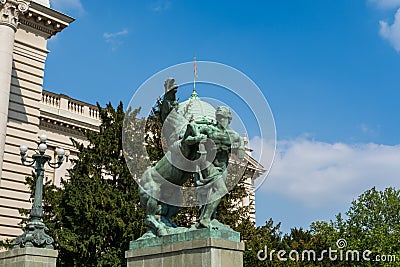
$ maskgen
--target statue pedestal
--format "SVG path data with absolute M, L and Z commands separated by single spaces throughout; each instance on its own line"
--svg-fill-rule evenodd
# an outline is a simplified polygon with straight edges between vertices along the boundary
M 55 267 L 57 259 L 58 254 L 57 250 L 29 247 L 25 247 L 27 248 L 13 249 L 6 251 L 0 252 L 0 267 L 23 267 L 27 266 L 42 267 Z
M 187 232 L 159 237 L 148 238 L 141 240 L 131 241 L 130 246 L 130 250 L 126 251 L 127 267 L 151 267 L 155 266 L 162 267 L 243 267 L 243 259 L 244 243 L 240 241 L 240 234 L 236 232 L 227 230 L 220 230 L 200 229 L 198 230 L 190 230 Z

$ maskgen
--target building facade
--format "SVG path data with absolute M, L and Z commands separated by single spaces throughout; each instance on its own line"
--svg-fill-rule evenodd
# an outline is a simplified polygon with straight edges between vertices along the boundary
M 0 0 L 0 6 L 0 239 L 12 238 L 22 233 L 21 228 L 18 223 L 22 220 L 17 208 L 31 208 L 31 203 L 29 201 L 30 195 L 25 184 L 25 177 L 31 175 L 33 168 L 20 165 L 19 146 L 23 144 L 32 149 L 36 148 L 39 133 L 46 133 L 49 137 L 48 144 L 49 148 L 48 153 L 52 153 L 56 147 L 64 147 L 73 157 L 75 152 L 69 138 L 73 137 L 83 142 L 83 137 L 78 128 L 95 129 L 99 124 L 96 107 L 70 98 L 63 95 L 58 95 L 42 90 L 45 64 L 48 53 L 47 46 L 47 40 L 67 27 L 74 19 L 51 9 L 48 0 L 38 0 L 34 1 L 24 0 Z M 60 177 L 65 176 L 68 164 L 64 164 L 63 168 L 56 171 L 48 170 L 45 177 L 59 183 Z M 34 150 L 29 150 L 29 155 L 33 154 Z
M 62 94 L 56 94 L 42 89 L 46 58 L 49 52 L 47 48 L 47 40 L 67 27 L 74 19 L 50 8 L 49 0 L 0 0 L 0 239 L 11 239 L 21 234 L 22 230 L 18 223 L 22 220 L 17 209 L 22 208 L 31 209 L 30 194 L 25 182 L 26 176 L 30 176 L 32 172 L 32 167 L 22 166 L 20 159 L 19 146 L 23 144 L 31 148 L 28 152 L 31 156 L 37 146 L 38 134 L 45 134 L 49 137 L 47 143 L 48 147 L 47 154 L 52 154 L 55 159 L 55 148 L 60 147 L 65 148 L 67 157 L 76 157 L 77 152 L 72 145 L 71 137 L 84 143 L 85 139 L 80 130 L 84 129 L 97 131 L 100 123 L 97 107 L 72 98 Z M 58 185 L 61 178 L 68 178 L 66 170 L 72 166 L 69 161 L 55 171 L 49 167 L 45 173 L 47 179 Z M 248 178 L 245 183 L 251 195 L 243 201 L 243 205 L 253 206 L 252 217 L 255 218 L 253 184 L 252 178 Z M 248 175 L 253 178 L 254 173 L 263 173 L 263 167 L 248 155 Z

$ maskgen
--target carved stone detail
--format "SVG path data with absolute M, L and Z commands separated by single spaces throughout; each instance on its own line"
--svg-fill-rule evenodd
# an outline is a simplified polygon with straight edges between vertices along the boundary
M 14 31 L 16 31 L 18 27 L 19 23 L 19 16 L 24 13 L 28 11 L 30 3 L 30 1 L 28 0 L 0 0 L 0 24 L 7 25 L 14 29 Z
M 13 248 L 16 249 L 26 247 L 37 247 L 42 248 L 53 249 L 54 239 L 47 234 L 48 229 L 41 220 L 35 220 L 28 222 L 24 229 L 24 233 L 13 241 Z
M 68 23 L 62 22 L 58 19 L 56 19 L 49 15 L 48 14 L 40 13 L 33 9 L 30 10 L 20 17 L 20 24 L 26 26 L 34 30 L 47 38 L 49 38 L 54 35 L 61 31 L 68 26 Z

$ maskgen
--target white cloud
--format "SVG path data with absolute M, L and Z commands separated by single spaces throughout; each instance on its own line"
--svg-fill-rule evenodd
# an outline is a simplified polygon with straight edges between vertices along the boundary
M 383 9 L 393 9 L 398 8 L 396 14 L 395 14 L 393 23 L 391 24 L 386 21 L 381 20 L 380 22 L 379 20 L 380 28 L 380 35 L 390 43 L 394 48 L 397 52 L 400 52 L 400 0 L 368 0 L 368 2 L 373 4 Z
M 361 131 L 364 133 L 374 133 L 374 131 L 366 125 L 365 124 L 361 124 L 360 127 Z
M 388 40 L 393 47 L 394 47 L 397 52 L 400 52 L 400 7 L 396 12 L 395 16 L 394 21 L 392 25 L 389 24 L 385 21 L 380 21 L 380 33 L 383 38 Z
M 84 8 L 80 0 L 50 0 L 51 4 L 51 7 L 57 10 L 63 11 L 63 12 L 67 11 L 76 10 L 82 13 L 84 12 Z
M 376 125 L 375 127 L 370 126 L 364 123 L 363 123 L 359 125 L 359 129 L 360 129 L 362 133 L 371 136 L 375 136 L 379 135 L 380 129 L 380 125 Z
M 171 7 L 171 2 L 166 0 L 157 0 L 151 7 L 151 9 L 155 12 L 161 12 L 167 10 Z
M 125 29 L 119 32 L 111 33 L 104 33 L 103 36 L 106 40 L 108 40 L 119 36 L 128 34 L 128 30 Z
M 381 8 L 388 9 L 392 8 L 396 8 L 400 6 L 400 0 L 368 0 L 368 2 L 369 2 L 376 5 Z
M 287 141 L 279 141 L 274 163 L 269 175 L 260 188 L 261 193 L 274 193 L 298 202 L 309 208 L 334 207 L 349 203 L 366 190 L 374 186 L 380 189 L 391 186 L 400 187 L 400 145 L 394 146 L 380 145 L 371 143 L 367 144 L 350 145 L 342 143 L 333 144 L 302 139 Z M 260 153 L 255 150 L 255 154 Z
M 124 44 L 123 43 L 118 37 L 126 35 L 129 33 L 127 29 L 124 29 L 124 30 L 117 32 L 111 33 L 107 33 L 107 32 L 103 34 L 103 39 L 104 37 L 105 41 L 111 45 L 111 48 L 114 52 L 120 45 Z

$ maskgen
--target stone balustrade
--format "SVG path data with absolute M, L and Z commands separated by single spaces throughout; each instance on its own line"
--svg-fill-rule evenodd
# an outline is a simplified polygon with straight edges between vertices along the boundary
M 58 108 L 60 107 L 60 95 L 59 95 L 49 92 L 43 90 L 42 99 L 42 103 Z
M 43 89 L 42 95 L 42 99 L 41 103 L 43 106 L 43 110 L 49 113 L 55 113 L 55 115 L 60 115 L 64 117 L 69 117 L 75 119 L 79 119 L 80 121 L 88 123 L 97 126 L 100 124 L 99 112 L 97 106 L 92 105 L 78 100 L 73 99 L 63 94 L 58 94 L 44 90 Z

